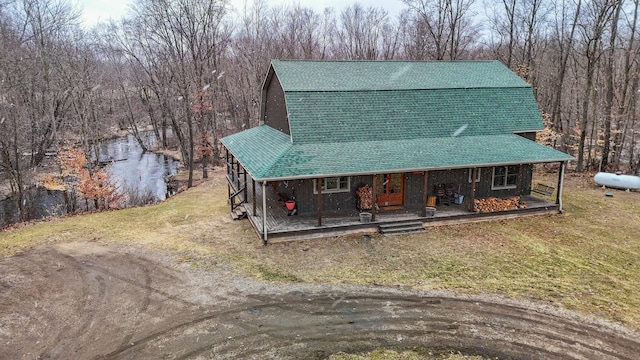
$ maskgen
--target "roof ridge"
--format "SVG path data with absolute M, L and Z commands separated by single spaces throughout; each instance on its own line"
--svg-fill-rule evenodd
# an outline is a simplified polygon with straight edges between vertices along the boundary
M 485 60 L 487 59 L 479 60 L 414 60 L 383 60 L 361 59 L 352 60 L 344 59 L 332 59 L 328 60 L 310 59 L 271 59 L 272 62 L 276 61 L 281 62 L 319 62 L 326 63 L 349 62 L 353 63 L 356 62 L 393 63 L 403 62 L 410 63 L 466 63 L 464 62 L 473 63 L 480 63 L 484 62 L 486 63 L 501 62 L 498 60 Z
M 453 90 L 460 90 L 483 89 L 520 89 L 531 88 L 531 85 L 524 85 L 522 86 L 514 86 L 506 87 L 508 86 L 485 87 L 478 86 L 470 87 L 461 87 L 439 88 L 413 88 L 391 89 L 387 88 L 373 89 L 368 88 L 358 89 L 357 88 L 345 90 L 307 90 L 309 89 L 301 90 L 284 90 L 285 93 L 306 93 L 310 92 L 315 93 L 325 93 L 356 92 L 360 92 L 364 93 L 369 92 L 384 92 L 407 91 L 430 91 Z
M 505 88 L 523 88 L 532 87 L 498 60 L 415 61 L 393 60 L 273 60 L 271 66 L 284 91 L 298 90 L 305 91 L 330 91 L 341 90 L 350 91 L 373 90 L 399 90 L 456 89 Z

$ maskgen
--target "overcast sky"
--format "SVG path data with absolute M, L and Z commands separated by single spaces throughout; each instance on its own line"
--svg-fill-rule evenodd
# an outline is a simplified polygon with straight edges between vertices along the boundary
M 78 4 L 83 11 L 83 21 L 89 28 L 101 21 L 105 21 L 111 18 L 115 19 L 119 19 L 125 14 L 129 4 L 134 2 L 131 0 L 76 0 Z M 311 7 L 318 12 L 322 12 L 324 8 L 329 7 L 340 10 L 347 6 L 357 2 L 366 7 L 372 6 L 381 7 L 387 9 L 392 17 L 396 17 L 405 6 L 400 0 L 387 0 L 383 1 L 377 0 L 360 0 L 356 1 L 342 0 L 267 0 L 272 5 L 286 5 L 298 3 L 305 6 Z M 231 0 L 232 6 L 238 9 L 242 7 L 244 2 L 243 0 Z

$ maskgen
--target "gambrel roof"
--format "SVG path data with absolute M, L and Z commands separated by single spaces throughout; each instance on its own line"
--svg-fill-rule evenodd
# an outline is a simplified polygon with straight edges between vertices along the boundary
M 416 90 L 453 89 L 476 88 L 517 88 L 530 86 L 498 61 L 323 61 L 273 60 L 271 65 L 276 72 L 284 88 L 289 92 L 324 91 L 330 92 L 343 91 Z
M 570 156 L 538 144 L 515 133 L 536 132 L 544 128 L 531 87 L 498 61 L 417 62 L 403 61 L 290 61 L 274 60 L 271 65 L 263 91 L 275 80 L 280 84 L 284 97 L 289 135 L 266 124 L 223 138 L 222 142 L 257 180 L 268 180 L 459 168 L 572 160 Z

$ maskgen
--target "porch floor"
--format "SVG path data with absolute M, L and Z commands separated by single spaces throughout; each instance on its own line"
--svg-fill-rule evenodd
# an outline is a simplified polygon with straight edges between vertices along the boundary
M 521 196 L 527 205 L 526 209 L 482 214 L 468 211 L 465 205 L 437 205 L 434 217 L 421 217 L 422 209 L 418 206 L 405 206 L 388 209 L 382 208 L 376 212 L 375 219 L 368 223 L 361 223 L 358 210 L 348 210 L 337 212 L 322 212 L 322 225 L 318 226 L 318 215 L 297 215 L 289 216 L 283 202 L 274 200 L 268 201 L 266 222 L 269 239 L 278 238 L 287 238 L 292 239 L 299 238 L 322 237 L 357 232 L 376 232 L 380 224 L 408 221 L 421 221 L 426 226 L 442 225 L 452 223 L 460 223 L 500 218 L 510 218 L 533 214 L 548 213 L 556 213 L 558 208 L 555 202 L 531 195 Z M 249 219 L 258 233 L 262 236 L 263 230 L 261 203 L 257 205 L 255 215 L 251 204 L 245 204 Z

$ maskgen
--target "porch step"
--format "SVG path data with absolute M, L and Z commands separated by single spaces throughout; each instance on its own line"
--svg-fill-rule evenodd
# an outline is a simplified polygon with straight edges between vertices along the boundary
M 403 222 L 384 224 L 379 224 L 379 232 L 384 235 L 392 235 L 414 233 L 419 233 L 426 232 L 422 222 L 418 221 L 405 221 Z
M 233 220 L 240 220 L 246 218 L 247 218 L 247 213 L 244 207 L 240 206 L 231 212 L 231 216 Z

